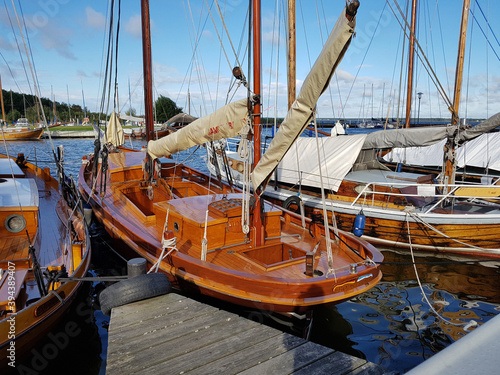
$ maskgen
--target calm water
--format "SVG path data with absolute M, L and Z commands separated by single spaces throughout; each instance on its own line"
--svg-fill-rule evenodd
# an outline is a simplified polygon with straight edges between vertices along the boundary
M 282 326 L 283 329 L 309 337 L 314 342 L 363 358 L 392 370 L 404 373 L 466 334 L 462 327 L 447 324 L 435 315 L 424 298 L 417 282 L 410 255 L 382 248 L 385 258 L 382 268 L 384 276 L 381 282 L 371 290 L 347 302 L 333 306 L 323 306 L 314 310 L 307 330 L 302 326 Z M 472 319 L 482 324 L 500 313 L 500 262 L 484 260 L 480 262 L 470 258 L 437 257 L 427 254 L 416 254 L 417 270 L 424 292 L 435 310 L 445 319 L 457 323 L 468 322 Z M 96 295 L 105 285 L 95 282 L 85 288 L 64 322 L 55 330 L 54 335 L 64 331 L 67 322 L 75 322 L 79 328 L 77 336 L 72 338 L 55 352 L 46 351 L 53 344 L 49 339 L 33 351 L 33 356 L 23 363 L 26 373 L 49 373 L 60 373 L 71 367 L 71 374 L 105 374 L 108 317 L 103 316 L 96 304 Z M 77 178 L 82 156 L 93 151 L 93 139 L 53 139 L 54 146 L 63 145 L 65 149 L 65 164 L 67 173 Z M 31 161 L 36 156 L 40 165 L 54 167 L 50 161 L 52 152 L 47 140 L 36 142 L 7 142 L 9 154 L 14 155 L 22 151 Z M 94 258 L 92 271 L 94 275 L 119 274 L 124 268 L 124 264 L 107 252 Z M 181 153 L 177 156 L 179 161 L 187 159 L 189 163 L 204 171 L 203 150 L 198 150 L 193 156 L 191 151 Z M 139 150 L 145 142 L 133 140 L 132 147 Z M 1 152 L 5 153 L 4 145 Z

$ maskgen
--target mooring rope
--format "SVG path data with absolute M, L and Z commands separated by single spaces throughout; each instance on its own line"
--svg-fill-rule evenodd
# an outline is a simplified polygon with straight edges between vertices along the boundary
M 478 326 L 478 324 L 475 320 L 471 320 L 467 323 L 456 323 L 449 320 L 445 318 L 436 311 L 429 300 L 424 290 L 417 271 L 411 239 L 410 227 L 408 217 L 410 215 L 407 215 L 406 218 L 408 238 L 413 265 L 414 270 L 417 282 L 420 288 L 423 297 L 427 303 L 432 312 L 440 319 L 445 323 L 460 327 L 463 327 L 464 331 L 468 331 L 470 328 Z

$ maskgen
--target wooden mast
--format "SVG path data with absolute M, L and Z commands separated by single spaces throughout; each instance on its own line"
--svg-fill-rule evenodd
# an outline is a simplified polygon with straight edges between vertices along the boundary
M 417 4 L 417 0 L 412 0 L 412 15 L 410 29 L 410 37 L 409 54 L 408 77 L 407 93 L 406 112 L 406 128 L 410 128 L 410 119 L 412 98 L 413 82 L 414 60 L 415 31 L 416 20 Z
M 461 24 L 458 49 L 456 74 L 455 78 L 453 107 L 450 109 L 452 113 L 451 124 L 454 125 L 458 124 L 459 120 L 458 114 L 463 74 L 466 41 L 470 4 L 470 0 L 464 0 L 462 12 Z M 448 184 L 455 184 L 455 145 L 453 139 L 449 138 L 444 147 L 444 164 L 443 183 Z
M 4 107 L 3 92 L 1 82 L 1 75 L 0 78 L 0 98 L 2 114 L 2 119 L 4 123 L 5 121 L 5 111 Z
M 152 72 L 151 49 L 150 22 L 149 0 L 142 0 L 141 3 L 142 29 L 143 41 L 142 39 L 143 51 L 143 66 L 144 88 L 145 115 L 146 135 L 146 139 L 147 141 L 151 140 L 153 132 L 153 113 L 152 90 Z
M 288 0 L 288 49 L 289 53 L 288 64 L 288 108 L 290 109 L 295 100 L 296 96 L 296 11 L 296 7 L 295 0 Z
M 254 143 L 254 166 L 260 161 L 261 155 L 260 144 L 261 146 L 261 131 L 260 127 L 261 121 L 261 106 L 260 102 L 261 86 L 261 9 L 261 5 L 260 0 L 253 0 L 253 64 L 254 68 L 253 83 L 253 89 L 254 93 L 259 99 L 253 109 L 253 121 Z M 255 200 L 255 207 L 253 211 L 253 226 L 255 229 L 255 246 L 257 247 L 262 245 L 264 241 L 263 235 L 264 233 L 262 226 L 261 209 L 261 203 L 258 190 L 254 192 Z
M 465 52 L 466 41 L 468 20 L 470 4 L 470 0 L 464 0 L 462 13 L 461 26 L 459 40 L 458 52 L 457 59 L 457 66 L 455 78 L 454 95 L 452 114 L 451 124 L 454 125 L 458 123 L 458 113 L 462 83 Z

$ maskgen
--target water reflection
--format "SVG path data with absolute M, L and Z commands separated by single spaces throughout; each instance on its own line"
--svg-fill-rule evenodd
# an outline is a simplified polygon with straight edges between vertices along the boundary
M 338 305 L 315 309 L 310 339 L 316 342 L 344 352 L 363 357 L 386 368 L 404 373 L 465 335 L 464 327 L 451 324 L 446 321 L 456 324 L 465 324 L 473 320 L 482 325 L 500 312 L 499 283 L 499 270 L 497 262 L 485 262 L 488 266 L 472 263 L 454 263 L 465 259 L 453 260 L 429 256 L 416 258 L 419 276 L 423 285 L 423 289 L 433 308 L 443 319 L 435 315 L 424 298 L 416 280 L 410 256 L 390 251 L 384 251 L 385 259 L 388 263 L 381 266 L 384 277 L 381 283 L 367 292 L 347 302 Z

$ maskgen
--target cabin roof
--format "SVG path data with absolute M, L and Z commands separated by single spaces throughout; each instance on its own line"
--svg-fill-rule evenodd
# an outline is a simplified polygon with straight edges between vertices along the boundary
M 0 178 L 9 178 L 13 176 L 17 178 L 24 178 L 24 174 L 20 167 L 16 164 L 14 160 L 7 158 L 0 158 Z
M 0 207 L 39 207 L 39 199 L 37 186 L 35 180 L 31 179 L 16 179 L 8 178 L 10 179 L 0 178 Z

